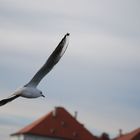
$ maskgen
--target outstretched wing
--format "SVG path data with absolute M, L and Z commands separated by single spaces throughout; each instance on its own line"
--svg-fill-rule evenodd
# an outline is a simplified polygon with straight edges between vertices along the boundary
M 67 48 L 68 44 L 69 37 L 69 33 L 67 33 L 62 39 L 56 48 L 50 56 L 46 62 L 41 68 L 34 76 L 29 83 L 24 86 L 27 86 L 36 87 L 45 75 L 50 72 L 52 68 L 56 65 L 65 52 Z
M 17 94 L 19 95 L 12 94 L 14 95 L 10 97 L 2 100 L 0 102 L 0 106 L 2 106 L 8 103 L 9 102 L 10 102 L 15 99 L 19 97 L 21 95 Z

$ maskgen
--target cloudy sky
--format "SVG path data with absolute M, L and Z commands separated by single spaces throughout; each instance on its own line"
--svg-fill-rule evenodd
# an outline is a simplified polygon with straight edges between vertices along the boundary
M 27 83 L 46 60 L 64 35 L 68 32 L 71 34 L 69 46 L 63 58 L 53 70 L 43 79 L 38 88 L 40 88 L 46 96 L 46 98 L 40 98 L 32 100 L 20 98 L 0 108 L 0 139 L 9 140 L 9 134 L 13 133 L 38 118 L 52 110 L 56 106 L 64 106 L 71 114 L 78 110 L 78 120 L 95 135 L 99 135 L 103 132 L 107 132 L 112 136 L 118 135 L 118 129 L 122 128 L 124 132 L 130 131 L 140 126 L 140 81 L 140 7 L 139 9 L 140 1 L 136 0 L 58 0 L 0 0 L 0 98 L 2 99 L 8 96 L 17 88 Z

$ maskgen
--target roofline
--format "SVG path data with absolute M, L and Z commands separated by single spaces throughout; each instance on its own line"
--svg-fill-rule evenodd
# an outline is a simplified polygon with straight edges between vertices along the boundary
M 31 130 L 35 127 L 34 126 L 39 124 L 42 120 L 48 116 L 53 115 L 53 111 L 50 111 L 50 112 L 39 119 L 34 121 L 34 123 L 33 121 L 34 125 L 31 125 L 32 123 L 26 126 L 17 132 L 10 135 L 10 136 L 25 135 L 38 135 L 38 136 L 41 135 L 39 136 L 50 137 L 54 138 L 58 137 L 56 138 L 60 137 L 58 138 L 65 138 L 63 139 L 67 138 L 63 136 L 59 136 L 55 135 L 55 136 L 50 135 L 46 134 L 48 135 L 42 134 L 40 135 L 41 134 L 37 134 L 33 132 L 28 131 Z M 81 129 L 85 129 L 84 130 L 89 136 L 90 137 L 95 137 L 93 138 L 97 139 L 97 136 L 96 136 L 89 131 L 86 127 L 83 127 L 85 126 L 81 123 L 71 114 L 63 107 L 57 107 L 57 109 L 63 109 L 69 116 L 74 122 L 75 123 L 81 127 Z

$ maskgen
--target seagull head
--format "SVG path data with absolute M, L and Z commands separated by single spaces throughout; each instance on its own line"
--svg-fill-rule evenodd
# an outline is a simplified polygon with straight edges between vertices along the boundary
M 41 90 L 40 95 L 40 96 L 45 97 L 42 92 Z

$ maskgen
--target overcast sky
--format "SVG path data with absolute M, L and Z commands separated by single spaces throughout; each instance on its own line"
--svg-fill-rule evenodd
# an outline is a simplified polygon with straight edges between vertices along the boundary
M 0 99 L 7 97 L 17 88 L 27 83 L 42 65 L 57 45 L 63 36 L 68 32 L 71 34 L 68 48 L 64 56 L 54 69 L 43 79 L 38 88 L 40 88 L 46 96 L 46 98 L 40 98 L 32 100 L 20 98 L 0 108 L 0 139 L 9 140 L 9 134 L 13 133 L 52 110 L 56 106 L 64 106 L 71 114 L 78 110 L 78 120 L 95 135 L 100 135 L 103 131 L 115 136 L 118 134 L 118 129 L 122 128 L 124 133 L 140 127 L 140 54 L 140 0 L 52 0 L 0 0 Z

